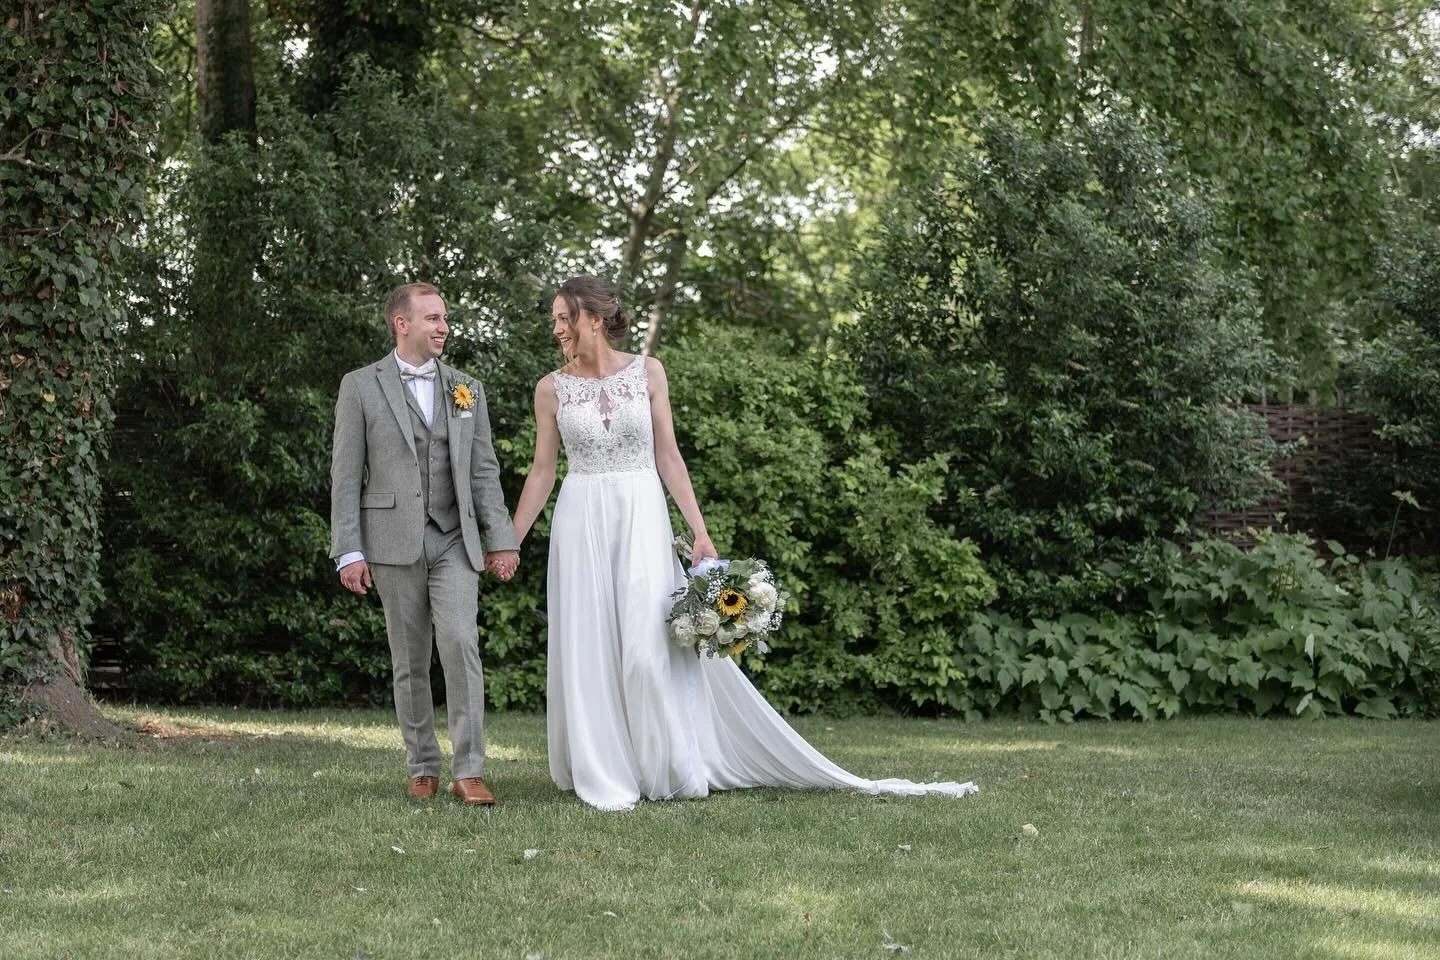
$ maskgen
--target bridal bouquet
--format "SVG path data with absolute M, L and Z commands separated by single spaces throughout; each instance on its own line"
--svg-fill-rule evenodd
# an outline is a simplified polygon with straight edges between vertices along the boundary
M 707 558 L 688 570 L 685 584 L 675 592 L 667 623 L 670 637 L 679 645 L 696 648 L 697 654 L 737 657 L 752 646 L 762 654 L 770 649 L 763 638 L 779 628 L 788 594 L 778 588 L 766 563 L 757 559 L 719 560 Z

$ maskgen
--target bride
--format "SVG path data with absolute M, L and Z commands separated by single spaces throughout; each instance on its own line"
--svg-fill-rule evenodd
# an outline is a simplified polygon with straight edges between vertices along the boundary
M 553 512 L 548 565 L 548 743 L 550 774 L 557 785 L 602 810 L 632 810 L 636 801 L 705 797 L 710 791 L 758 786 L 849 789 L 871 793 L 968 795 L 977 791 L 973 783 L 918 783 L 896 779 L 873 781 L 853 776 L 824 757 L 790 728 L 730 658 L 703 658 L 669 640 L 665 622 L 672 592 L 683 582 L 665 498 L 667 488 L 694 536 L 692 562 L 716 556 L 674 435 L 665 371 L 656 358 L 617 352 L 612 345 L 630 332 L 615 289 L 592 277 L 577 277 L 562 284 L 552 306 L 553 332 L 569 362 L 538 382 L 535 393 L 537 432 L 534 460 L 513 519 L 522 542 L 548 501 L 555 482 L 557 456 L 562 442 L 569 466 Z

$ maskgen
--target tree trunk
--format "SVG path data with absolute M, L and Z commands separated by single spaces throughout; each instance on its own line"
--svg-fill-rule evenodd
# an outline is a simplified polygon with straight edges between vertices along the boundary
M 251 38 L 248 0 L 196 0 L 197 96 L 199 107 L 201 131 L 209 143 L 217 142 L 233 130 L 254 133 L 256 95 L 251 56 Z
M 259 255 L 257 233 L 248 222 L 252 209 L 247 169 L 221 162 L 200 189 L 214 193 L 227 212 L 226 222 L 200 217 L 195 224 L 195 274 L 191 348 L 199 368 L 223 390 L 233 388 L 232 380 L 234 327 L 254 321 L 254 267 Z M 248 0 L 196 0 L 197 95 L 200 132 L 206 143 L 216 144 L 238 130 L 253 144 L 256 127 L 255 98 Z
M 662 71 L 656 67 L 653 73 L 654 89 L 664 108 L 657 137 L 655 155 L 651 161 L 643 194 L 631 210 L 628 235 L 622 257 L 621 274 L 617 284 L 633 298 L 638 295 L 647 245 L 650 241 L 658 208 L 665 196 L 665 182 L 676 153 L 680 108 L 686 77 L 678 75 L 668 85 Z M 690 44 L 698 37 L 701 8 L 700 0 L 693 0 L 689 12 Z
M 112 427 L 113 371 L 121 356 L 119 331 L 130 319 L 113 262 L 143 214 L 143 176 L 150 164 L 143 146 L 154 138 L 158 98 L 145 38 L 157 5 L 147 0 L 117 0 L 104 4 L 77 4 L 64 0 L 23 0 L 6 23 L 6 91 L 24 96 L 0 98 L 0 165 L 10 190 L 0 210 L 0 248 L 10 251 L 6 269 L 0 272 L 0 659 L 0 693 L 23 689 L 21 700 L 49 712 L 48 720 L 67 732 L 108 738 L 119 732 L 98 711 L 83 689 L 83 652 L 88 620 L 100 596 L 99 469 Z
M 32 681 L 22 693 L 21 704 L 37 707 L 45 722 L 70 735 L 91 740 L 118 739 L 122 734 L 121 730 L 101 714 L 85 691 L 79 653 L 72 632 L 63 629 L 57 636 L 49 653 L 52 665 L 45 678 Z
M 664 277 L 649 310 L 648 324 L 642 349 L 644 355 L 653 355 L 658 345 L 665 324 L 673 310 L 676 291 L 688 248 L 688 239 L 683 231 L 676 229 L 670 233 Z

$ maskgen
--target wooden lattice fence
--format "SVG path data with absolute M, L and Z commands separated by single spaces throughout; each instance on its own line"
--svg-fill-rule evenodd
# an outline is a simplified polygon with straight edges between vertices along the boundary
M 1379 424 L 1372 418 L 1338 408 L 1308 404 L 1259 404 L 1248 407 L 1265 418 L 1270 437 L 1279 445 L 1297 444 L 1289 454 L 1276 460 L 1271 467 L 1285 488 L 1265 500 L 1241 510 L 1211 513 L 1202 518 L 1200 526 L 1206 533 L 1222 536 L 1242 542 L 1252 542 L 1249 530 L 1286 525 L 1281 518 L 1293 518 L 1316 512 L 1308 509 L 1314 498 L 1322 495 L 1319 479 L 1328 471 L 1343 470 L 1368 462 L 1372 455 L 1383 451 L 1383 442 L 1374 434 Z

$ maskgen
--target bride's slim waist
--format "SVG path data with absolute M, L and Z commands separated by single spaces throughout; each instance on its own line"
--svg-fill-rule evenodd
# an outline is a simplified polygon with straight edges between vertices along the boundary
M 659 478 L 655 468 L 652 464 L 633 468 L 619 469 L 593 470 L 572 467 L 566 472 L 565 483 L 571 480 L 582 481 L 629 480 L 651 477 Z

